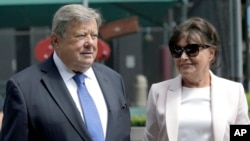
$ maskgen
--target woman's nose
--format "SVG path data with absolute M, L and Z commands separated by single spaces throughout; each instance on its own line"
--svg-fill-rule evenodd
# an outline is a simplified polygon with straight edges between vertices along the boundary
M 180 58 L 188 58 L 188 56 L 185 51 L 183 51 Z

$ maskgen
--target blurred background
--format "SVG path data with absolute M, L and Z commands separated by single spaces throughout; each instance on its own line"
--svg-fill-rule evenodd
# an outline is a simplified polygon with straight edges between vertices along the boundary
M 218 68 L 212 70 L 219 76 L 243 83 L 245 88 L 246 92 L 250 92 L 250 66 L 249 49 L 250 27 L 250 9 L 249 11 L 250 0 L 21 0 L 0 0 L 0 15 L 1 19 L 0 26 L 0 106 L 1 109 L 5 95 L 5 85 L 8 78 L 15 73 L 31 65 L 44 60 L 52 53 L 53 49 L 51 46 L 49 37 L 52 18 L 56 10 L 63 5 L 73 3 L 82 4 L 97 9 L 102 13 L 104 20 L 103 26 L 100 28 L 99 49 L 97 61 L 106 65 L 112 68 L 121 74 L 124 78 L 129 103 L 131 107 L 145 107 L 147 97 L 147 93 L 152 83 L 169 79 L 174 77 L 176 73 L 168 48 L 168 40 L 173 28 L 178 24 L 189 17 L 198 16 L 206 19 L 216 26 L 221 38 L 222 42 Z

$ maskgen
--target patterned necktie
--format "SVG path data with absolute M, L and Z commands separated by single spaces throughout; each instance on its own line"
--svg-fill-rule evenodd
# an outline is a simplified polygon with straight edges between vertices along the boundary
M 85 85 L 85 80 L 84 82 L 85 76 L 82 74 L 76 74 L 73 78 L 75 81 L 77 85 L 77 91 L 80 101 L 82 110 L 83 110 L 85 122 L 87 126 L 87 128 L 90 134 L 93 141 L 104 141 L 104 136 L 101 123 L 97 109 L 95 104 L 87 89 Z

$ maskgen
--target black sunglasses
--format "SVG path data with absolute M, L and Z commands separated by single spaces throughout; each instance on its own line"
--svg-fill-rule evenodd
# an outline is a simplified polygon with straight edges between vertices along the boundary
M 170 50 L 172 57 L 177 58 L 181 57 L 182 53 L 184 52 L 190 57 L 194 57 L 198 55 L 199 53 L 199 48 L 207 48 L 211 47 L 209 45 L 195 44 L 189 44 L 183 47 L 177 46 L 175 46 L 171 48 L 170 46 Z

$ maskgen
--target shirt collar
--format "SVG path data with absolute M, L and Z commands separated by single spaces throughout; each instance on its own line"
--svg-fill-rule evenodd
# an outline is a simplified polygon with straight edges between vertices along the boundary
M 53 54 L 53 58 L 56 65 L 58 69 L 58 70 L 62 77 L 64 81 L 68 81 L 68 80 L 72 79 L 72 78 L 75 74 L 72 70 L 67 67 L 61 60 L 56 53 L 55 51 Z M 91 66 L 90 68 L 83 73 L 86 77 L 86 78 L 90 79 L 94 79 L 95 75 L 94 76 L 94 72 Z
M 85 74 L 86 78 L 91 79 L 93 80 L 95 77 L 94 72 L 91 66 L 89 69 L 84 72 L 84 76 Z

